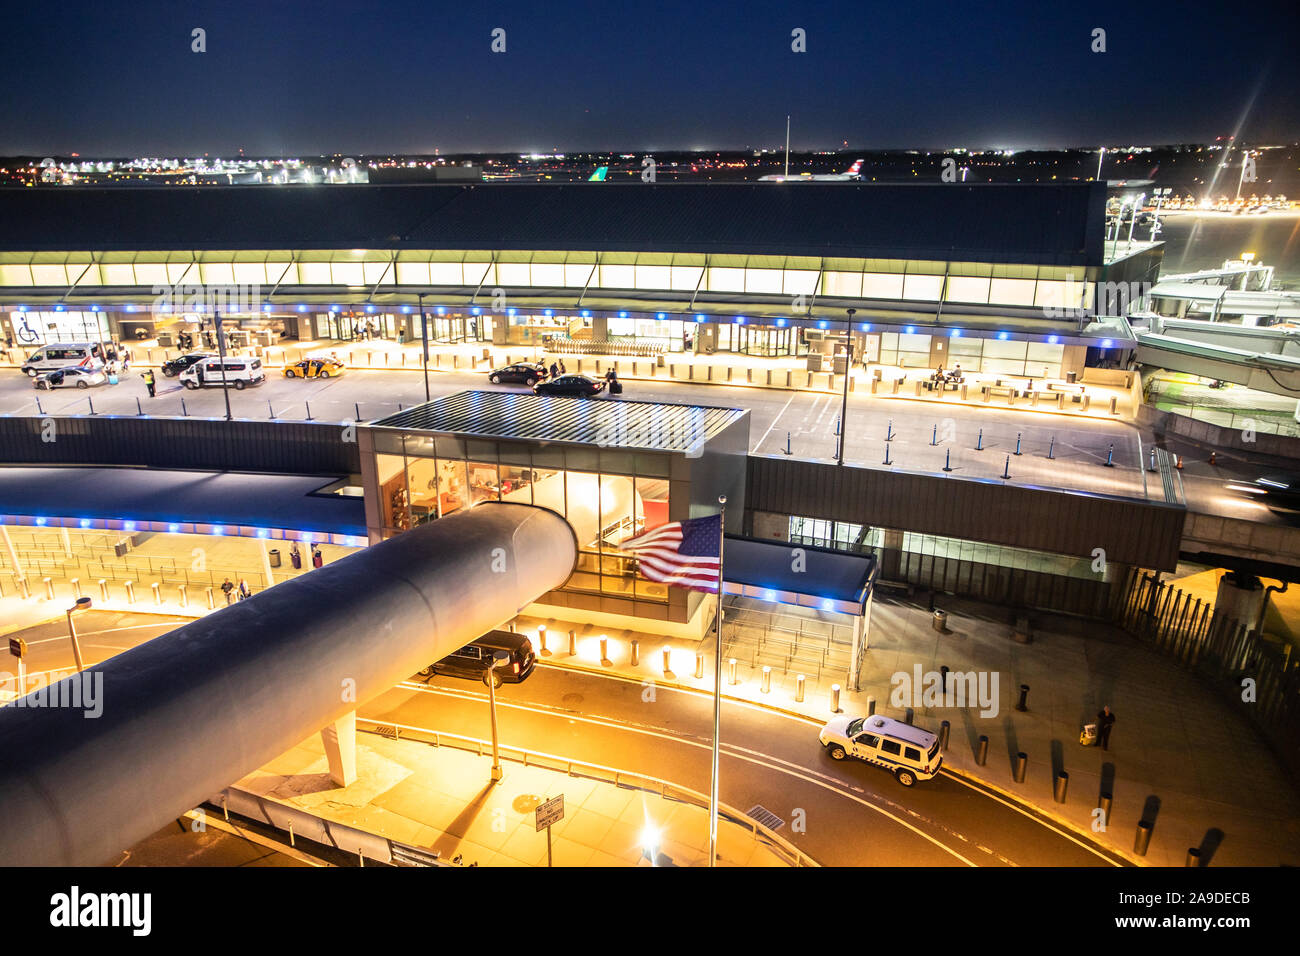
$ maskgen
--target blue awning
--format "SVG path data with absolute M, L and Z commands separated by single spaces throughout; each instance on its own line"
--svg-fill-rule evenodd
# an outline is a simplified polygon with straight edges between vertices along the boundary
M 723 572 L 725 593 L 853 615 L 861 614 L 876 574 L 875 556 L 778 541 L 726 535 Z

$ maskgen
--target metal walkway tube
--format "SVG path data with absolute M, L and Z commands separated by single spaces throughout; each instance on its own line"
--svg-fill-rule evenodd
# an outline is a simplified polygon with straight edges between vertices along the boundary
M 94 707 L 30 706 L 39 691 L 0 709 L 0 865 L 95 865 L 116 862 L 126 849 L 308 737 L 339 720 L 428 664 L 516 616 L 525 606 L 566 581 L 576 564 L 577 540 L 566 520 L 548 509 L 490 502 L 414 529 L 227 607 L 44 689 L 45 695 L 73 695 L 70 682 L 79 680 L 82 704 L 93 695 Z

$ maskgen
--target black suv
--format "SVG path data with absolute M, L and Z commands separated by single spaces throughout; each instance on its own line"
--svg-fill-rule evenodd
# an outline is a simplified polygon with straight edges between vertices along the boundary
M 604 379 L 593 379 L 585 375 L 575 374 L 567 374 L 558 377 L 550 381 L 537 383 L 533 388 L 534 393 L 538 395 L 552 395 L 588 397 L 595 396 L 604 390 L 607 384 Z
M 510 656 L 507 662 L 497 667 L 496 672 L 500 682 L 518 683 L 527 678 L 534 668 L 536 657 L 529 639 L 524 635 L 502 630 L 493 630 L 472 643 L 421 670 L 421 676 L 444 674 L 486 682 L 494 651 L 506 651 Z
M 164 362 L 161 367 L 163 374 L 168 377 L 175 377 L 204 358 L 213 357 L 216 353 L 202 352 L 192 352 Z
M 547 377 L 547 371 L 544 365 L 533 363 L 518 363 L 492 371 L 489 375 L 489 381 L 494 384 L 509 383 L 520 383 L 532 386 Z

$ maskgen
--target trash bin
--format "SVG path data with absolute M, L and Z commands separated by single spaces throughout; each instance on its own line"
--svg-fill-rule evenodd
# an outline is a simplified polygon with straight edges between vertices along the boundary
M 662 354 L 658 354 L 656 357 L 656 366 L 659 368 L 665 368 L 665 356 Z
M 1077 373 L 1074 371 L 1068 371 L 1066 374 L 1066 379 L 1067 383 L 1072 384 L 1076 383 L 1077 379 Z
M 946 624 L 948 615 L 946 611 L 938 610 L 934 610 L 932 618 L 932 626 L 935 631 L 942 633 L 946 631 Z
M 281 566 L 281 555 L 279 549 L 270 549 L 269 554 L 269 563 L 272 568 L 277 568 Z

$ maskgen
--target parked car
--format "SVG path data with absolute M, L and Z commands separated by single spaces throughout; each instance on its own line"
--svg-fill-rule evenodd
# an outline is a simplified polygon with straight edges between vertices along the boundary
M 821 730 L 819 740 L 833 760 L 841 761 L 851 756 L 890 770 L 902 786 L 912 787 L 918 780 L 929 780 L 938 773 L 942 763 L 937 735 L 895 719 L 874 715 L 855 718 L 844 716 L 833 718 Z
M 33 384 L 37 389 L 49 389 L 74 386 L 81 389 L 103 385 L 108 382 L 108 376 L 102 368 L 90 366 L 69 366 L 69 367 L 41 373 L 34 377 Z
M 341 375 L 345 368 L 344 364 L 335 359 L 327 357 L 311 357 L 294 364 L 285 367 L 283 375 L 287 378 L 320 378 L 324 379 Z
M 175 377 L 203 359 L 213 357 L 213 353 L 205 352 L 192 352 L 164 362 L 161 367 L 163 374 L 168 377 Z
M 511 383 L 521 383 L 532 387 L 547 377 L 547 370 L 545 366 L 539 363 L 517 363 L 492 371 L 489 375 L 489 381 L 494 384 Z
M 224 384 L 241 390 L 250 385 L 261 385 L 266 379 L 261 360 L 256 358 L 236 357 L 227 356 L 224 361 L 224 376 L 221 357 L 209 357 L 196 363 L 180 374 L 179 380 L 186 388 L 195 389 L 206 386 L 220 386 Z
M 607 384 L 604 379 L 593 379 L 585 375 L 573 374 L 566 374 L 549 381 L 539 382 L 533 386 L 534 393 L 538 395 L 590 397 L 594 396 L 605 390 Z
M 519 683 L 526 679 L 533 670 L 537 659 L 530 641 L 525 635 L 503 630 L 493 630 L 466 646 L 421 670 L 421 676 L 444 674 L 486 682 L 494 651 L 504 651 L 510 655 L 506 663 L 497 667 L 496 671 L 500 682 Z

